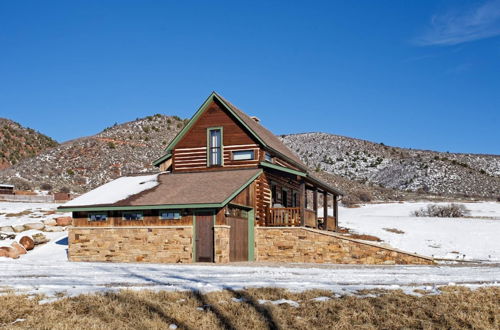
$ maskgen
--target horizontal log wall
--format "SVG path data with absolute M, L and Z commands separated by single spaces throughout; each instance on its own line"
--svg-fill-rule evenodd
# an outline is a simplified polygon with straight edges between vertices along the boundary
M 143 220 L 124 220 L 121 211 L 115 211 L 107 212 L 108 216 L 107 221 L 88 221 L 88 212 L 73 212 L 73 226 L 76 227 L 137 227 L 160 226 L 169 226 L 192 225 L 193 221 L 192 211 L 188 211 L 188 215 L 183 215 L 181 219 L 173 220 L 163 220 L 158 217 L 161 210 L 146 210 L 137 212 L 143 212 L 144 217 Z M 181 214 L 184 212 L 181 209 Z
M 212 101 L 208 108 L 197 120 L 187 133 L 177 144 L 173 154 L 173 170 L 181 172 L 186 171 L 213 170 L 231 168 L 248 168 L 257 166 L 262 155 L 258 142 L 248 134 L 243 126 L 233 119 L 231 115 L 216 101 Z M 224 167 L 217 167 L 207 168 L 207 128 L 222 127 Z M 254 160 L 233 160 L 232 152 L 240 150 L 254 150 Z

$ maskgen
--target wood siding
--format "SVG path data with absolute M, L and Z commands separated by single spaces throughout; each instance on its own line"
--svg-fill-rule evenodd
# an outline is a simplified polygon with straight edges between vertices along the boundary
M 198 119 L 182 139 L 177 144 L 173 152 L 173 170 L 178 172 L 187 171 L 214 170 L 233 168 L 256 168 L 262 156 L 262 152 L 258 142 L 253 139 L 240 124 L 235 121 L 215 100 L 202 115 Z M 214 127 L 222 127 L 223 157 L 223 166 L 217 167 L 207 167 L 207 129 Z M 242 150 L 254 150 L 254 160 L 233 160 L 232 152 Z

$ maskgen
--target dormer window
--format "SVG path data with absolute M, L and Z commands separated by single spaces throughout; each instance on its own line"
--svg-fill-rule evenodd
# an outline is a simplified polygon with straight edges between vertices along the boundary
M 265 155 L 265 161 L 272 163 L 272 157 L 270 153 L 266 152 Z
M 208 143 L 207 147 L 208 151 L 208 166 L 223 166 L 223 162 L 222 132 L 222 128 L 208 128 Z

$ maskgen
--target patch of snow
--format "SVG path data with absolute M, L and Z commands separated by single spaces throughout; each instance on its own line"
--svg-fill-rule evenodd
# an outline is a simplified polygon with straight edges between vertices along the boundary
M 322 302 L 327 301 L 332 299 L 329 297 L 323 296 L 319 296 L 321 297 L 312 298 L 311 300 L 313 301 Z
M 300 306 L 298 302 L 292 300 L 284 299 L 281 299 L 277 300 L 258 300 L 259 305 L 260 304 L 264 304 L 269 303 L 276 305 L 287 304 L 293 307 L 297 308 Z
M 500 241 L 497 236 L 500 231 L 500 203 L 494 202 L 462 203 L 471 211 L 470 218 L 448 218 L 416 217 L 409 215 L 414 211 L 427 206 L 430 202 L 407 202 L 403 203 L 387 203 L 362 205 L 358 208 L 351 208 L 339 207 L 339 225 L 351 229 L 360 234 L 367 234 L 376 236 L 395 248 L 405 251 L 433 257 L 459 260 L 470 260 L 494 262 L 500 261 Z M 403 231 L 403 234 L 389 232 L 383 228 L 393 228 Z M 333 215 L 333 210 L 329 209 L 329 213 Z M 322 214 L 322 208 L 317 213 Z
M 64 204 L 63 207 L 78 206 L 84 206 L 100 204 L 112 204 L 125 199 L 129 197 L 140 193 L 146 190 L 153 188 L 159 184 L 158 179 L 158 173 L 153 175 L 133 176 L 127 176 L 119 178 L 90 191 Z

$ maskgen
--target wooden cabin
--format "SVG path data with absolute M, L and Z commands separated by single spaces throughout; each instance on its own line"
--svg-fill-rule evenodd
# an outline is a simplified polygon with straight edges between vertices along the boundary
M 60 207 L 60 211 L 73 211 L 74 225 L 70 232 L 70 243 L 69 254 L 71 260 L 178 262 L 219 262 L 256 260 L 256 229 L 269 227 L 283 229 L 295 227 L 310 228 L 325 231 L 335 231 L 338 225 L 338 200 L 342 192 L 313 176 L 304 163 L 273 134 L 262 126 L 258 118 L 249 116 L 222 97 L 214 92 L 206 100 L 186 125 L 167 147 L 163 156 L 153 162 L 162 173 L 121 178 L 81 196 Z M 332 215 L 327 213 L 329 208 L 334 210 Z M 322 214 L 317 214 L 320 207 L 324 210 Z M 129 237 L 137 237 L 135 242 Z
M 14 189 L 15 188 L 14 185 L 6 184 L 0 184 L 0 194 L 13 195 L 15 194 Z

